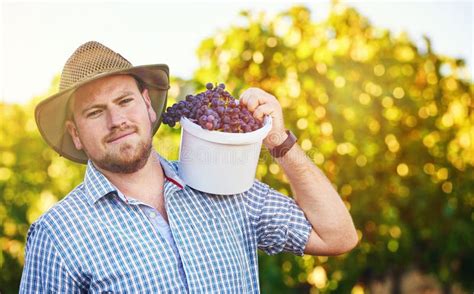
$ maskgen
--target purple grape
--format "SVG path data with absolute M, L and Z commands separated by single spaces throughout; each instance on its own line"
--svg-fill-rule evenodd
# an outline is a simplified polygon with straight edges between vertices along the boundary
M 219 107 L 216 107 L 216 112 L 220 115 L 224 114 L 225 112 L 225 107 L 221 106 L 217 106 Z
M 167 108 L 163 115 L 162 122 L 173 127 L 182 117 L 186 117 L 199 125 L 206 130 L 213 130 L 236 133 L 241 133 L 254 131 L 262 126 L 262 122 L 254 119 L 251 112 L 242 104 L 237 104 L 236 100 L 229 92 L 225 91 L 225 85 L 221 83 L 215 86 L 211 83 L 206 83 L 206 91 L 192 95 L 190 94 L 185 96 L 185 100 L 180 101 Z
M 224 132 L 231 132 L 231 129 L 230 125 L 226 124 L 224 124 L 222 128 Z
M 252 131 L 252 127 L 248 125 L 245 125 L 241 128 L 243 128 L 244 132 L 251 132 Z
M 237 107 L 235 106 L 237 105 L 234 100 L 231 100 L 229 101 L 227 106 L 231 108 Z

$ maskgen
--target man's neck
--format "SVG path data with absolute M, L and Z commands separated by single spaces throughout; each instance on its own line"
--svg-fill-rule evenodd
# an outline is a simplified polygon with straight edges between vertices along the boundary
M 126 197 L 130 197 L 145 203 L 159 209 L 163 202 L 162 200 L 164 177 L 163 170 L 158 156 L 154 150 L 152 150 L 146 164 L 139 170 L 133 173 L 126 174 L 116 173 L 101 169 L 98 168 L 110 182 L 122 192 Z

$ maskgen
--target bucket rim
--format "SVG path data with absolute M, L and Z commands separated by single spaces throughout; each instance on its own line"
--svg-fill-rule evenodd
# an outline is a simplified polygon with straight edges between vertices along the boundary
M 263 124 L 264 123 L 262 127 L 254 131 L 246 133 L 230 133 L 218 131 L 212 131 L 204 129 L 199 125 L 193 122 L 189 118 L 183 117 L 179 120 L 183 131 L 187 132 L 201 139 L 215 143 L 236 145 L 240 145 L 258 143 L 262 141 L 267 136 L 270 131 L 272 127 L 272 120 L 271 116 L 265 115 Z

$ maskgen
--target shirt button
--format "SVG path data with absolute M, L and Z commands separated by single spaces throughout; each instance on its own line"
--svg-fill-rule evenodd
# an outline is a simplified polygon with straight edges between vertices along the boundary
M 152 218 L 155 218 L 157 216 L 155 212 L 152 212 L 148 215 Z

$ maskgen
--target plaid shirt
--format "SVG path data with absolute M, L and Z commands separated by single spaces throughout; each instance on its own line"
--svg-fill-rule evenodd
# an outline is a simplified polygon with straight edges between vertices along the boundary
M 164 195 L 172 243 L 142 209 L 143 203 L 125 196 L 115 187 L 89 161 L 83 182 L 68 195 L 42 216 L 31 226 L 27 236 L 25 264 L 20 287 L 20 293 L 45 292 L 74 293 L 86 292 L 107 293 L 259 293 L 257 248 L 271 255 L 284 251 L 302 255 L 312 227 L 294 200 L 279 193 L 257 179 L 249 191 L 233 195 L 213 195 L 195 190 L 185 185 L 178 175 L 178 163 L 168 161 L 158 155 L 165 174 Z

